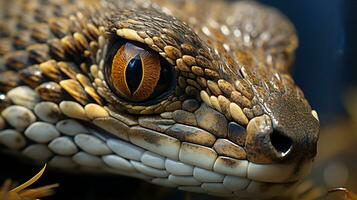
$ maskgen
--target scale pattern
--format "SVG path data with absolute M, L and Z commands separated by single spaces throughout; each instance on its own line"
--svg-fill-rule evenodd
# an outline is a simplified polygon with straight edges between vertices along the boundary
M 16 152 L 39 162 L 48 162 L 50 166 L 72 170 L 78 169 L 95 173 L 111 173 L 143 179 L 152 183 L 184 190 L 222 196 L 238 196 L 244 198 L 271 198 L 282 195 L 290 195 L 298 181 L 307 175 L 315 156 L 319 125 L 317 114 L 309 105 L 302 92 L 294 83 L 289 72 L 298 42 L 294 29 L 290 22 L 275 9 L 252 2 L 234 2 L 195 0 L 157 0 L 153 2 L 142 0 L 95 1 L 89 0 L 38 0 L 18 1 L 1 1 L 0 42 L 0 144 L 8 150 Z M 120 38 L 139 42 L 145 44 L 169 62 L 177 73 L 177 87 L 169 97 L 154 105 L 135 105 L 118 98 L 110 89 L 104 71 L 108 49 L 113 38 Z M 274 131 L 278 132 L 295 145 L 287 157 L 279 152 L 270 140 Z

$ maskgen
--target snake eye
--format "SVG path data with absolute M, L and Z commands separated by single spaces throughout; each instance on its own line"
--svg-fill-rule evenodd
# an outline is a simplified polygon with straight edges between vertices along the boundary
M 127 41 L 122 42 L 115 45 L 109 49 L 109 60 L 106 72 L 109 80 L 109 84 L 116 94 L 120 97 L 128 101 L 137 103 L 150 102 L 161 99 L 166 96 L 170 92 L 174 85 L 174 76 L 173 67 L 158 55 L 158 53 L 142 45 Z

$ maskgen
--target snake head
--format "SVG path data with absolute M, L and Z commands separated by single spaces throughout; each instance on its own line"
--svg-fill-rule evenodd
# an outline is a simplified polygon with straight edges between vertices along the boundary
M 188 22 L 187 16 L 181 16 L 179 11 L 171 10 L 168 14 L 154 9 L 134 10 L 124 16 L 119 13 L 114 17 L 117 21 L 107 28 L 107 32 L 110 36 L 106 52 L 117 51 L 111 44 L 118 40 L 132 41 L 139 46 L 159 54 L 166 63 L 160 61 L 163 67 L 171 66 L 172 73 L 167 74 L 174 82 L 163 98 L 158 101 L 129 102 L 127 96 L 107 95 L 107 99 L 118 113 L 125 112 L 137 117 L 137 125 L 131 126 L 126 137 L 131 143 L 166 158 L 165 169 L 169 174 L 168 183 L 158 179 L 151 181 L 162 185 L 177 184 L 179 189 L 191 191 L 230 195 L 259 197 L 280 195 L 292 188 L 309 173 L 315 156 L 319 129 L 319 125 L 316 114 L 310 107 L 302 92 L 294 83 L 286 68 L 290 64 L 292 55 L 297 43 L 293 27 L 280 14 L 259 5 L 242 3 L 236 5 L 240 15 L 253 17 L 246 20 L 258 31 L 262 31 L 260 25 L 271 23 L 270 32 L 272 44 L 267 40 L 254 40 L 251 32 L 239 26 L 233 26 L 227 31 L 227 26 L 217 27 L 208 26 L 190 28 L 176 18 L 171 17 L 172 14 Z M 236 30 L 241 30 L 245 39 L 255 43 L 242 45 L 238 40 L 223 36 L 229 32 Z M 192 177 L 194 184 L 201 184 L 200 186 L 184 185 L 181 175 Z M 268 21 L 245 12 L 255 11 L 266 13 Z M 147 14 L 161 23 L 159 24 L 144 19 Z M 172 166 L 180 166 L 190 170 L 183 172 Z M 101 86 L 106 91 L 100 94 L 104 96 L 112 91 Z M 282 49 L 275 49 L 275 43 L 283 45 Z M 255 48 L 260 44 L 266 52 Z M 200 19 L 209 25 L 210 19 Z M 281 29 L 285 31 L 274 32 Z M 221 42 L 222 38 L 228 38 Z
M 295 32 L 291 24 L 275 10 L 255 3 L 243 2 L 227 4 L 222 1 L 198 1 L 200 6 L 188 1 L 157 1 L 162 7 L 145 0 L 125 1 L 85 2 L 78 7 L 68 4 L 54 5 L 49 1 L 47 6 L 53 8 L 62 7 L 63 14 L 55 12 L 50 20 L 41 22 L 41 26 L 27 27 L 23 15 L 17 25 L 29 34 L 13 33 L 20 35 L 13 40 L 7 38 L 18 51 L 11 47 L 4 57 L 6 69 L 0 72 L 0 143 L 31 158 L 47 162 L 52 166 L 74 169 L 91 169 L 97 172 L 120 174 L 142 179 L 152 183 L 188 191 L 230 196 L 257 198 L 267 198 L 289 194 L 296 184 L 306 176 L 316 154 L 319 126 L 316 113 L 311 109 L 302 92 L 294 83 L 288 71 L 297 43 Z M 45 6 L 43 13 L 36 10 L 32 13 L 51 14 Z M 214 14 L 223 9 L 229 16 Z M 31 41 L 25 40 L 31 36 Z

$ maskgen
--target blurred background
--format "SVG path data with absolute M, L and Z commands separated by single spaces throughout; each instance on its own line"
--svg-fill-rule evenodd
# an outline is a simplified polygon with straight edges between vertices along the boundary
M 270 0 L 259 1 L 277 8 L 285 14 L 294 24 L 298 33 L 299 39 L 299 47 L 297 51 L 295 64 L 294 77 L 296 81 L 303 89 L 306 96 L 314 108 L 319 111 L 320 119 L 323 125 L 333 123 L 341 117 L 347 116 L 343 100 L 346 90 L 354 86 L 357 81 L 357 69 L 356 48 L 357 40 L 356 36 L 357 26 L 356 15 L 357 1 L 353 0 L 313 0 L 315 1 L 303 0 L 277 1 Z
M 284 13 L 294 24 L 298 33 L 299 39 L 299 47 L 297 51 L 294 71 L 293 72 L 294 79 L 303 90 L 312 107 L 318 111 L 321 124 L 321 129 L 319 147 L 319 155 L 316 162 L 315 170 L 312 172 L 315 182 L 328 188 L 341 187 L 345 187 L 357 193 L 357 117 L 357 55 L 357 15 L 356 11 L 357 7 L 357 1 L 353 0 L 313 0 L 315 1 L 303 0 L 277 1 L 271 0 L 261 0 L 262 3 L 275 7 Z
M 345 187 L 351 191 L 357 193 L 357 11 L 357 0 L 351 0 L 278 0 L 259 0 L 264 4 L 270 5 L 277 8 L 289 18 L 295 26 L 299 37 L 299 47 L 296 54 L 295 67 L 293 73 L 294 79 L 303 90 L 312 107 L 318 111 L 321 124 L 321 130 L 319 146 L 319 155 L 316 161 L 316 166 L 312 173 L 312 185 L 316 184 L 328 188 Z M 187 194 L 179 191 L 174 191 L 150 185 L 138 180 L 122 177 L 116 180 L 111 177 L 74 175 L 69 176 L 64 173 L 51 171 L 41 179 L 41 185 L 58 182 L 62 185 L 57 191 L 56 196 L 48 199 L 84 199 L 88 200 L 101 199 L 118 199 L 118 194 L 126 199 L 149 199 L 188 199 Z M 2 157 L 0 180 L 10 177 L 22 182 L 29 178 L 38 171 L 40 167 L 19 164 L 15 166 L 8 163 L 17 163 L 12 157 Z M 212 197 L 192 195 L 190 199 L 216 199 Z M 137 191 L 137 196 L 133 197 L 131 191 Z
M 299 46 L 296 56 L 295 67 L 293 73 L 296 82 L 300 85 L 313 108 L 318 111 L 321 124 L 321 129 L 319 145 L 319 155 L 316 161 L 315 169 L 312 172 L 313 182 L 328 189 L 339 187 L 345 187 L 351 191 L 357 192 L 357 95 L 357 58 L 355 55 L 357 51 L 357 16 L 355 11 L 357 8 L 357 1 L 351 0 L 313 0 L 315 1 L 303 0 L 277 1 L 271 0 L 261 0 L 261 2 L 275 7 L 282 11 L 294 24 L 298 33 L 299 39 Z

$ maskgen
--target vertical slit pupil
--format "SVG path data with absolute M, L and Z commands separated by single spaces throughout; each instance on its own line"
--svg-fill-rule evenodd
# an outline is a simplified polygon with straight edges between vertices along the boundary
M 131 93 L 132 94 L 137 90 L 139 86 L 142 79 L 143 73 L 141 58 L 140 58 L 139 54 L 130 60 L 126 68 L 125 74 L 126 76 L 126 82 Z

